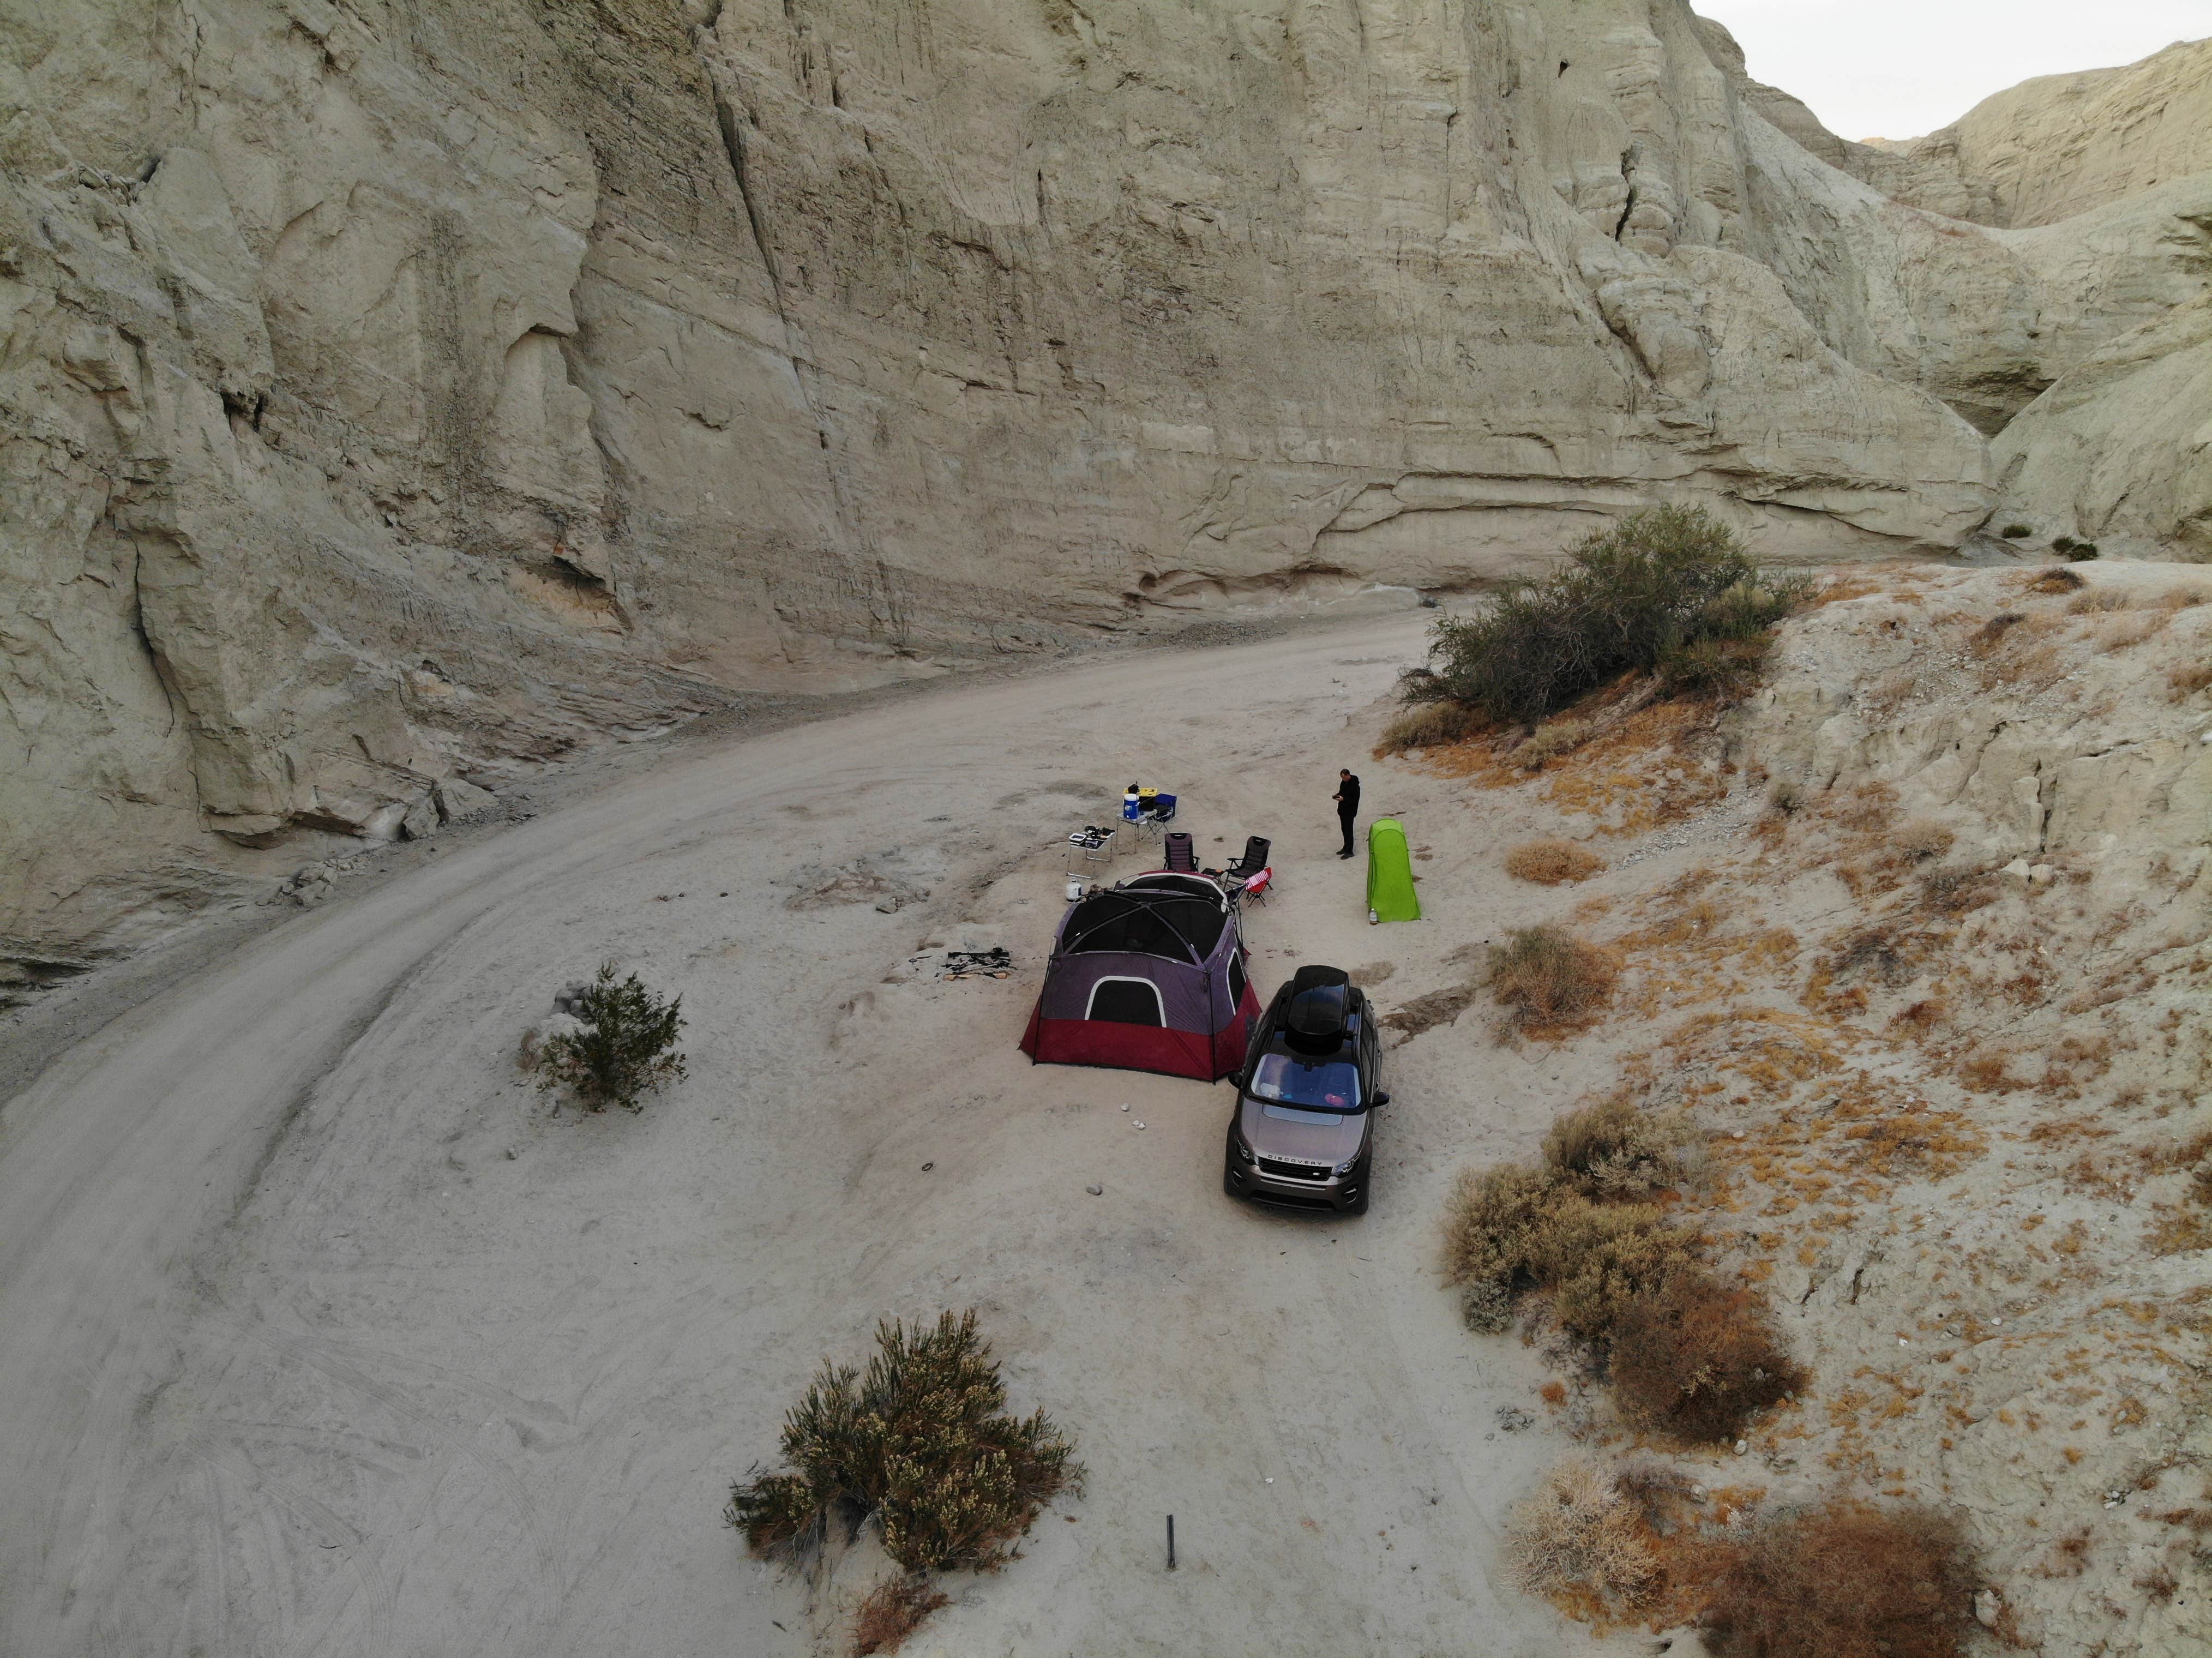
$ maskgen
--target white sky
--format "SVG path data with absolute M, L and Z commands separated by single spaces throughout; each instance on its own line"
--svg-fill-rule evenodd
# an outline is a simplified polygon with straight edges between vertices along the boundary
M 2033 76 L 2132 63 L 2174 41 L 2212 36 L 2212 0 L 1692 0 L 1694 9 L 1726 25 L 1744 48 L 1750 76 L 1802 98 L 1832 131 L 1846 138 L 1916 137 L 1951 123 L 1984 97 Z

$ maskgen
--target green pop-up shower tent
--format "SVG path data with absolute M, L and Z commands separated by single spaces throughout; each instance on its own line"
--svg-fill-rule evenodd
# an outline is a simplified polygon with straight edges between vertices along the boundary
M 1399 820 L 1385 817 L 1370 824 L 1367 892 L 1370 922 L 1419 920 L 1422 913 L 1416 891 L 1404 829 Z

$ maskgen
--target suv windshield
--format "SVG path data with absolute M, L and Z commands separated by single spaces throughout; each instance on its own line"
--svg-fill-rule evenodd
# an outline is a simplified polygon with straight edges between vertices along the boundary
M 1307 1061 L 1295 1055 L 1273 1054 L 1263 1055 L 1255 1067 L 1248 1090 L 1255 1099 L 1340 1113 L 1359 1110 L 1361 1102 L 1358 1066 L 1348 1060 Z

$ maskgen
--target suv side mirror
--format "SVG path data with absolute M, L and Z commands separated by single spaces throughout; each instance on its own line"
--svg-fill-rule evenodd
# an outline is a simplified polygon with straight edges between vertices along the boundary
M 1391 1095 L 1386 1090 L 1377 1091 L 1373 1099 L 1372 1104 L 1376 1108 L 1388 1106 L 1391 1101 Z

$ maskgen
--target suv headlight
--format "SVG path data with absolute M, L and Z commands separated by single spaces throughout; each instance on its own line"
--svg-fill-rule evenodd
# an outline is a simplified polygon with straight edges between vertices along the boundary
M 1356 1154 L 1335 1166 L 1334 1172 L 1336 1176 L 1346 1175 L 1352 1172 L 1359 1161 L 1359 1155 Z
M 1255 1161 L 1255 1153 L 1240 1135 L 1232 1133 L 1231 1142 L 1237 1155 L 1241 1161 L 1249 1164 Z

